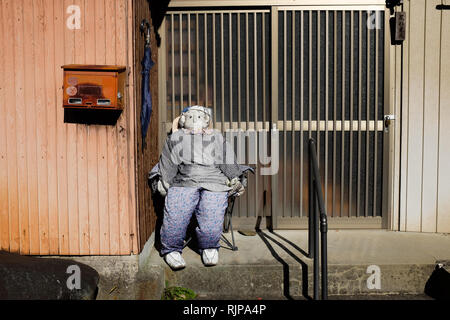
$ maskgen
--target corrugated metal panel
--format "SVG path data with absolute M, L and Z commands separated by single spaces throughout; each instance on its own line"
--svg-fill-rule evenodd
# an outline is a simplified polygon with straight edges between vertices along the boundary
M 437 10 L 436 6 L 441 4 L 441 0 L 415 0 L 405 2 L 405 10 L 407 14 L 407 38 L 404 44 L 403 98 L 401 178 L 400 201 L 400 230 L 405 231 L 434 232 L 450 232 L 450 213 L 449 209 L 450 189 L 450 173 L 448 164 L 450 161 L 449 144 L 447 124 L 450 119 L 448 108 L 450 104 L 450 97 L 448 93 L 448 82 L 450 78 L 450 70 L 448 62 L 448 57 L 450 53 L 449 45 L 449 36 L 450 12 Z
M 199 104 L 210 107 L 213 111 L 214 128 L 225 132 L 229 129 L 250 129 L 253 139 L 257 137 L 255 129 L 269 128 L 268 118 L 270 113 L 269 105 L 270 77 L 266 70 L 270 69 L 270 11 L 266 9 L 242 10 L 190 10 L 184 11 L 172 11 L 167 13 L 165 24 L 165 64 L 167 80 L 161 83 L 167 83 L 164 96 L 164 106 L 166 114 L 162 118 L 163 125 L 169 132 L 173 121 L 186 106 Z M 267 177 L 260 175 L 260 163 L 256 156 L 258 150 L 250 151 L 250 144 L 241 137 L 235 146 L 237 152 L 240 141 L 249 154 L 242 154 L 243 162 L 256 168 L 256 175 L 250 175 L 247 192 L 237 201 L 233 216 L 235 225 L 244 226 L 251 226 L 257 217 L 264 216 L 264 192 L 267 188 Z
M 307 152 L 307 138 L 313 136 L 317 139 L 326 199 L 332 219 L 348 222 L 349 227 L 355 227 L 361 221 L 360 227 L 381 227 L 382 219 L 383 134 L 384 90 L 384 26 L 381 22 L 385 19 L 383 6 L 344 6 L 323 9 L 319 7 L 273 7 L 277 14 L 270 14 L 269 9 L 201 9 L 171 10 L 166 16 L 164 47 L 161 51 L 165 58 L 161 65 L 167 78 L 161 108 L 167 110 L 162 119 L 167 130 L 171 129 L 173 120 L 187 105 L 200 104 L 208 106 L 214 110 L 214 127 L 225 131 L 231 127 L 246 130 L 269 128 L 269 116 L 280 131 L 280 168 L 277 176 L 272 177 L 273 191 L 271 198 L 277 228 L 300 228 L 306 226 L 307 185 L 307 167 L 304 163 Z M 262 176 L 250 177 L 248 191 L 238 202 L 234 215 L 236 224 L 248 225 L 251 220 L 263 215 L 268 186 L 268 177 Z M 366 23 L 372 16 L 377 17 L 381 24 L 379 29 L 373 28 L 368 31 Z M 272 73 L 265 72 L 272 67 Z
M 129 254 L 137 251 L 137 239 L 129 237 L 136 231 L 134 148 L 134 103 L 129 104 L 115 126 L 89 126 L 64 123 L 64 113 L 62 107 L 62 64 L 106 64 L 133 65 L 131 40 L 132 30 L 131 0 L 73 0 L 69 1 L 49 0 L 0 0 L 0 40 L 2 44 L 0 59 L 0 223 L 1 249 L 24 254 L 41 255 L 108 255 Z M 66 25 L 67 9 L 72 4 L 81 8 L 81 30 L 69 30 Z M 130 77 L 129 101 L 134 102 L 134 79 Z

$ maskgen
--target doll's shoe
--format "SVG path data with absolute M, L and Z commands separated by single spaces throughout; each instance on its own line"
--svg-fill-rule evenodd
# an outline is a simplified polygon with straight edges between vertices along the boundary
M 213 266 L 217 265 L 219 257 L 218 250 L 216 249 L 205 249 L 202 254 L 202 256 L 203 262 L 205 266 Z
M 170 267 L 175 270 L 181 269 L 185 267 L 186 266 L 186 262 L 185 261 L 182 257 L 180 253 L 175 251 L 164 256 L 165 260 Z

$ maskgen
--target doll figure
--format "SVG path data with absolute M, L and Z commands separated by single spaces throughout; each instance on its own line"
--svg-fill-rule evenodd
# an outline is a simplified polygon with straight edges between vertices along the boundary
M 239 196 L 243 194 L 244 188 L 239 178 L 242 174 L 240 167 L 236 162 L 233 150 L 220 132 L 209 128 L 212 116 L 211 109 L 199 106 L 193 106 L 184 110 L 179 118 L 178 125 L 167 139 L 159 161 L 159 178 L 156 187 L 160 194 L 165 196 L 165 202 L 163 223 L 161 229 L 161 253 L 169 266 L 174 270 L 186 267 L 186 263 L 181 256 L 187 229 L 193 214 L 195 214 L 198 224 L 196 231 L 199 247 L 203 263 L 207 266 L 213 266 L 218 263 L 219 255 L 219 243 L 223 229 L 224 216 L 228 205 L 228 198 L 231 194 Z

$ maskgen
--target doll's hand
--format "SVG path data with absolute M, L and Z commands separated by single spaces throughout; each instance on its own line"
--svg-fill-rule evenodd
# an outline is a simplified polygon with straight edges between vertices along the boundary
M 229 191 L 229 196 L 233 196 L 239 197 L 243 195 L 245 191 L 245 189 L 244 187 L 238 178 L 234 178 L 230 181 L 231 180 L 227 180 L 227 185 L 233 189 Z
M 167 192 L 170 187 L 170 185 L 161 179 L 161 180 L 158 181 L 157 187 L 158 191 L 161 195 L 161 196 L 165 197 L 167 194 Z

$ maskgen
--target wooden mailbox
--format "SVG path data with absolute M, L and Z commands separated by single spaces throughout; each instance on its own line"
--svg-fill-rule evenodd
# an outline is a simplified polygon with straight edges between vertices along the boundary
M 105 110 L 123 110 L 124 106 L 126 72 L 126 67 L 122 66 L 75 65 L 66 65 L 62 67 L 64 70 L 64 81 L 63 106 L 67 109 L 82 109 Z

